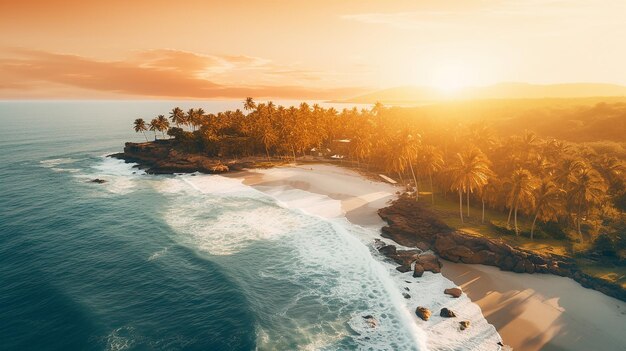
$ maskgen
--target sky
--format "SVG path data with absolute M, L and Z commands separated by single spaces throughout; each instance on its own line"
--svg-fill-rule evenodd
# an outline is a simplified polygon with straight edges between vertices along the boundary
M 284 98 L 335 98 L 348 97 L 379 89 L 409 85 L 448 89 L 488 85 L 500 82 L 525 82 L 541 84 L 580 82 L 626 84 L 626 1 L 622 0 L 340 0 L 208 1 L 162 0 L 102 1 L 80 0 L 0 0 L 0 99 L 156 99 L 160 98 L 239 99 L 246 96 Z

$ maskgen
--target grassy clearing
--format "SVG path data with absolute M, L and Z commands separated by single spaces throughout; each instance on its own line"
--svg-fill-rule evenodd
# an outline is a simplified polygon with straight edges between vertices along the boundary
M 482 210 L 481 203 L 470 204 L 470 216 L 467 218 L 467 208 L 464 201 L 463 208 L 464 223 L 460 218 L 458 197 L 450 193 L 445 196 L 440 193 L 435 193 L 435 204 L 431 206 L 431 193 L 426 186 L 427 191 L 420 191 L 420 197 L 419 202 L 430 206 L 440 219 L 451 227 L 470 235 L 501 239 L 509 245 L 532 251 L 541 254 L 556 254 L 575 258 L 574 253 L 584 250 L 589 247 L 589 243 L 578 243 L 568 239 L 555 239 L 545 235 L 531 241 L 529 237 L 522 235 L 518 236 L 500 233 L 495 226 L 490 225 L 490 221 L 501 223 L 506 223 L 509 212 L 485 209 L 485 222 L 482 224 Z M 576 262 L 583 272 L 595 277 L 626 287 L 626 267 L 581 258 L 577 258 Z M 520 231 L 529 232 L 532 220 L 523 216 L 518 216 L 518 224 Z
M 508 212 L 489 209 L 485 207 L 485 220 L 482 224 L 482 204 L 478 203 L 472 204 L 470 199 L 470 214 L 468 218 L 467 213 L 467 208 L 464 198 L 463 211 L 464 220 L 462 224 L 460 217 L 458 198 L 449 192 L 446 197 L 439 193 L 435 193 L 435 204 L 431 208 L 439 217 L 443 221 L 451 227 L 471 235 L 500 239 L 512 246 L 525 249 L 542 254 L 551 253 L 566 256 L 571 256 L 573 249 L 571 242 L 568 240 L 560 240 L 548 237 L 536 238 L 533 240 L 523 234 L 519 236 L 501 233 L 489 221 L 506 224 Z M 518 214 L 518 226 L 522 232 L 530 232 L 531 220 Z M 420 203 L 431 205 L 431 195 L 430 191 L 420 191 Z
M 576 261 L 578 265 L 582 270 L 582 271 L 592 276 L 614 283 L 619 284 L 621 287 L 626 289 L 626 267 L 620 266 L 610 266 L 604 265 L 600 263 L 588 260 L 580 259 Z

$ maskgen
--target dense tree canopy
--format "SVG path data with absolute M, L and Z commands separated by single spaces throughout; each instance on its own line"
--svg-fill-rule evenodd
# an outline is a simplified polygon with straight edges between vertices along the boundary
M 243 110 L 228 111 L 207 114 L 201 109 L 191 109 L 186 113 L 176 106 L 168 115 L 175 127 L 170 128 L 167 119 L 162 115 L 152 120 L 149 130 L 165 132 L 176 139 L 174 143 L 190 152 L 202 152 L 211 156 L 229 158 L 264 155 L 268 160 L 279 157 L 296 160 L 303 155 L 341 158 L 362 167 L 387 173 L 412 189 L 415 196 L 419 196 L 418 186 L 422 180 L 430 182 L 432 202 L 436 191 L 458 193 L 460 218 L 464 219 L 462 203 L 467 202 L 467 217 L 471 200 L 481 202 L 484 207 L 508 212 L 509 224 L 512 218 L 516 234 L 520 232 L 517 219 L 520 214 L 532 221 L 532 234 L 537 223 L 553 222 L 577 232 L 583 241 L 605 234 L 615 236 L 624 231 L 625 177 L 624 161 L 610 152 L 602 152 L 583 144 L 541 137 L 531 131 L 521 130 L 517 134 L 501 137 L 487 122 L 472 120 L 462 124 L 455 120 L 438 120 L 418 118 L 412 109 L 396 107 L 388 108 L 378 103 L 370 109 L 335 109 L 302 103 L 296 107 L 276 106 L 273 102 L 259 103 L 248 97 L 243 104 Z M 136 120 L 135 130 L 143 133 L 142 120 Z

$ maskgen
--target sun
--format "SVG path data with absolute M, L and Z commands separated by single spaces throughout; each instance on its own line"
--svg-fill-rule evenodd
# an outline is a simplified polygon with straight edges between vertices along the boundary
M 468 78 L 470 74 L 470 71 L 462 65 L 458 64 L 446 64 L 435 69 L 432 74 L 431 81 L 431 85 L 435 88 L 446 93 L 453 93 L 458 91 L 471 85 L 471 83 Z

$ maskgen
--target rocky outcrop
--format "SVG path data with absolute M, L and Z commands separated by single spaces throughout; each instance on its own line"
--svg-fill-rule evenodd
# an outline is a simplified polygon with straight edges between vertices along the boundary
M 386 221 L 389 225 L 382 228 L 382 236 L 391 239 L 400 245 L 419 248 L 423 251 L 430 249 L 433 233 L 447 233 L 453 231 L 446 224 L 437 219 L 436 215 L 424 210 L 420 204 L 413 200 L 405 197 L 401 197 L 390 206 L 379 210 L 379 214 L 382 219 Z
M 495 266 L 505 271 L 512 271 L 518 273 L 548 273 L 572 278 L 585 287 L 591 288 L 626 302 L 626 289 L 616 284 L 584 274 L 571 258 L 555 255 L 541 255 L 524 249 L 512 247 L 501 240 L 475 236 L 456 231 L 437 219 L 436 214 L 415 201 L 404 196 L 396 200 L 391 206 L 379 210 L 379 215 L 389 224 L 382 228 L 382 236 L 390 238 L 403 246 L 428 247 L 442 258 L 454 262 Z M 414 276 L 421 276 L 424 270 L 430 270 L 423 266 L 414 268 Z M 409 253 L 405 250 L 406 254 L 416 261 L 418 254 Z M 392 257 L 401 257 L 399 250 Z
M 433 254 L 427 253 L 418 255 L 416 262 L 416 266 L 418 264 L 422 266 L 424 271 L 429 271 L 435 273 L 440 273 L 442 265 L 438 258 Z
M 469 328 L 470 324 L 470 321 L 461 321 L 460 323 L 459 321 L 460 327 L 461 330 L 465 330 L 465 329 Z
M 416 315 L 420 318 L 425 321 L 428 321 L 431 315 L 431 311 L 427 308 L 422 306 L 418 306 L 415 311 Z
M 92 183 L 101 184 L 108 182 L 106 180 L 97 178 L 95 179 L 93 179 L 88 182 Z
M 456 317 L 456 314 L 451 310 L 447 308 L 442 308 L 440 312 L 440 316 L 446 318 L 452 318 Z
M 158 140 L 158 141 L 143 143 L 137 143 L 127 142 L 122 153 L 109 155 L 109 157 L 118 158 L 130 163 L 137 163 L 139 168 L 145 169 L 147 173 L 156 174 L 191 173 L 195 172 L 208 173 L 220 173 L 247 168 L 254 167 L 255 158 L 245 158 L 235 161 L 231 161 L 223 163 L 221 159 L 197 153 L 188 153 L 177 148 L 173 140 Z
M 460 288 L 456 288 L 456 287 L 454 288 L 448 288 L 444 290 L 444 294 L 446 294 L 452 296 L 453 298 L 457 298 L 461 296 L 462 295 L 462 291 Z
M 414 262 L 413 275 L 415 277 L 421 277 L 426 270 L 435 273 L 440 273 L 442 265 L 437 256 L 429 253 L 423 253 L 419 250 L 397 250 L 396 245 L 386 245 L 380 241 L 378 243 L 377 241 L 378 251 L 382 254 L 400 265 L 395 269 L 403 273 L 411 270 L 411 266 Z

